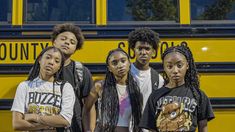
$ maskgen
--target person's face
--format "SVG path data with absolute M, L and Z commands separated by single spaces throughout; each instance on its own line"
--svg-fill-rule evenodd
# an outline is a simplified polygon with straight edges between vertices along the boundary
M 109 58 L 108 63 L 108 67 L 109 71 L 113 73 L 115 77 L 121 78 L 127 75 L 128 72 L 130 67 L 130 63 L 127 56 L 122 52 L 118 51 L 117 51 L 113 53 L 112 54 Z
M 71 56 L 76 50 L 77 43 L 78 41 L 75 35 L 71 32 L 65 31 L 67 32 L 63 32 L 59 34 L 56 38 L 53 43 L 54 46 L 58 48 L 66 55 Z
M 171 84 L 175 84 L 175 86 L 178 86 L 184 84 L 185 82 L 184 78 L 187 70 L 188 68 L 188 63 L 184 55 L 178 52 L 173 52 L 168 54 L 167 54 L 164 59 L 163 62 L 164 67 L 164 71 L 165 71 L 169 79 L 169 83 Z
M 134 52 L 136 56 L 136 61 L 140 64 L 144 66 L 147 64 L 149 64 L 149 62 L 154 52 L 154 50 L 152 46 L 146 42 L 137 41 L 135 45 Z
M 40 67 L 40 71 L 41 75 L 46 76 L 52 76 L 60 69 L 62 61 L 62 57 L 59 51 L 54 51 L 54 49 L 49 49 L 51 50 L 46 51 L 42 56 L 39 61 Z

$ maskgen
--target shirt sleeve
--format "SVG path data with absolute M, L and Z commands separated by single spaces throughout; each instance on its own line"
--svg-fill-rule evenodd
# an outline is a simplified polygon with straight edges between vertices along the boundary
M 62 115 L 71 125 L 71 121 L 73 116 L 73 111 L 75 100 L 75 96 L 73 88 L 71 84 L 69 83 L 65 83 L 62 94 L 62 99 L 61 110 L 60 115 Z
M 200 106 L 199 112 L 198 121 L 207 119 L 208 121 L 213 119 L 214 118 L 215 118 L 211 104 L 209 99 L 204 92 L 201 91 L 202 100 Z
M 84 66 L 83 78 L 82 85 L 82 96 L 84 97 L 88 96 L 91 89 L 93 85 L 93 83 L 92 76 L 89 70 Z
M 25 82 L 21 82 L 18 86 L 16 92 L 13 103 L 11 110 L 12 111 L 16 111 L 24 114 L 25 112 L 26 99 L 26 95 L 27 91 L 26 92 L 27 87 Z
M 154 101 L 154 97 L 153 92 L 149 97 L 146 105 L 142 116 L 140 122 L 139 127 L 144 128 L 150 130 L 156 130 L 156 121 L 155 117 L 156 107 Z

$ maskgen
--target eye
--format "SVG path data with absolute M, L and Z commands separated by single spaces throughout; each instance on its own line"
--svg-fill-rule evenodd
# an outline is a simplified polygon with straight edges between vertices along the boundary
M 168 65 L 166 66 L 168 69 L 172 69 L 173 65 Z
M 139 47 L 135 49 L 139 50 L 137 51 L 140 51 L 144 48 Z
M 115 60 L 110 63 L 115 66 L 118 64 L 118 63 L 119 62 Z
M 126 59 L 121 59 L 121 62 L 124 63 L 126 62 Z
M 65 36 L 61 36 L 61 40 L 66 40 L 66 37 Z
M 61 62 L 59 61 L 61 60 L 57 59 L 54 61 L 58 64 Z
M 75 45 L 76 44 L 75 40 L 71 40 L 71 44 Z
M 48 59 L 52 58 L 51 57 L 47 55 L 45 58 Z
M 184 66 L 182 65 L 184 64 L 181 63 L 177 64 L 178 69 L 179 68 L 182 68 Z
M 146 51 L 150 51 L 152 49 L 150 47 L 146 47 L 145 49 Z

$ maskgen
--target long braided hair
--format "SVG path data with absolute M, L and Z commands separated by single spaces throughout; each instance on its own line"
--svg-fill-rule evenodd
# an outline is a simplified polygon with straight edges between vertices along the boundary
M 63 53 L 59 49 L 55 47 L 54 47 L 51 46 L 47 47 L 44 49 L 43 50 L 38 56 L 36 59 L 34 64 L 29 74 L 29 78 L 28 76 L 27 80 L 32 81 L 39 76 L 40 69 L 40 65 L 39 62 L 42 57 L 44 54 L 46 52 L 50 50 L 56 51 L 56 52 L 58 51 L 61 55 L 62 58 L 61 61 L 60 69 L 54 74 L 54 82 L 58 82 L 63 80 L 63 67 L 65 59 Z
M 189 88 L 192 92 L 194 97 L 196 100 L 198 104 L 198 113 L 200 113 L 200 105 L 202 101 L 200 89 L 199 79 L 198 74 L 194 60 L 193 55 L 190 49 L 185 45 L 183 45 L 179 46 L 174 46 L 166 49 L 163 54 L 162 57 L 162 62 L 168 53 L 176 52 L 180 53 L 185 56 L 186 59 L 188 63 L 188 67 L 189 66 L 187 70 L 184 78 L 185 80 L 185 86 Z M 169 79 L 166 74 L 167 73 L 163 72 L 163 77 L 165 81 L 165 84 L 169 83 Z
M 104 82 L 102 95 L 101 102 L 101 112 L 100 131 L 103 132 L 113 132 L 118 122 L 119 112 L 119 103 L 118 94 L 116 88 L 116 81 L 115 77 L 112 72 L 111 72 L 107 69 L 105 80 Z M 134 80 L 129 69 L 128 76 L 128 77 L 126 81 L 127 86 L 127 90 L 129 95 L 132 111 L 132 121 L 133 131 L 138 132 L 142 130 L 138 128 L 139 121 L 140 123 L 142 104 L 142 95 L 140 94 L 140 90 L 137 84 Z M 106 59 L 106 62 L 107 66 L 111 55 L 115 52 L 121 52 L 125 54 L 128 58 L 129 62 L 130 62 L 129 56 L 126 52 L 119 48 L 113 50 L 111 50 L 108 55 Z

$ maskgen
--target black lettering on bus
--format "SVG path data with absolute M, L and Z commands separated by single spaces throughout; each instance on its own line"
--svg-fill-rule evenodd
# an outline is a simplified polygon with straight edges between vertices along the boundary
M 36 46 L 39 44 L 37 43 L 31 43 L 31 45 L 33 46 L 33 50 L 34 56 L 33 54 L 34 61 L 36 59 L 37 55 L 36 50 Z
M 169 47 L 167 42 L 162 42 L 160 46 L 161 47 L 160 50 L 161 58 L 162 56 L 162 55 L 165 50 L 165 49 Z
M 6 44 L 5 43 L 1 43 L 0 46 L 0 60 L 5 60 L 7 55 L 7 54 L 6 51 L 7 53 L 6 48 Z
M 124 49 L 126 46 L 127 45 L 123 42 L 119 42 L 118 44 L 118 48 Z M 128 54 L 131 59 L 135 58 L 135 54 L 132 55 L 131 53 L 131 49 L 128 45 Z
M 45 48 L 43 43 L 40 43 L 41 47 L 42 50 L 46 48 L 47 46 L 48 48 L 49 43 L 46 43 Z M 124 45 L 124 47 L 125 47 L 125 46 Z
M 10 45 L 10 52 L 9 53 L 10 53 L 10 58 L 11 60 L 16 60 L 17 59 L 18 51 L 17 50 L 18 49 L 18 43 L 16 43 L 14 44 L 15 45 L 15 50 L 14 50 L 14 48 L 13 48 L 13 44 L 12 43 L 9 44 Z M 14 50 L 14 51 L 13 51 Z M 15 52 L 14 51 L 15 51 Z M 15 55 L 14 54 L 15 54 Z M 14 56 L 13 56 L 14 55 Z
M 188 46 L 187 42 L 186 41 L 184 41 L 180 43 L 182 44 L 180 45 Z
M 30 44 L 26 43 L 27 44 L 21 43 L 21 44 L 20 48 L 21 46 L 20 50 L 21 56 L 20 54 L 20 59 L 23 60 L 23 56 L 27 61 L 29 57 L 29 45 Z

